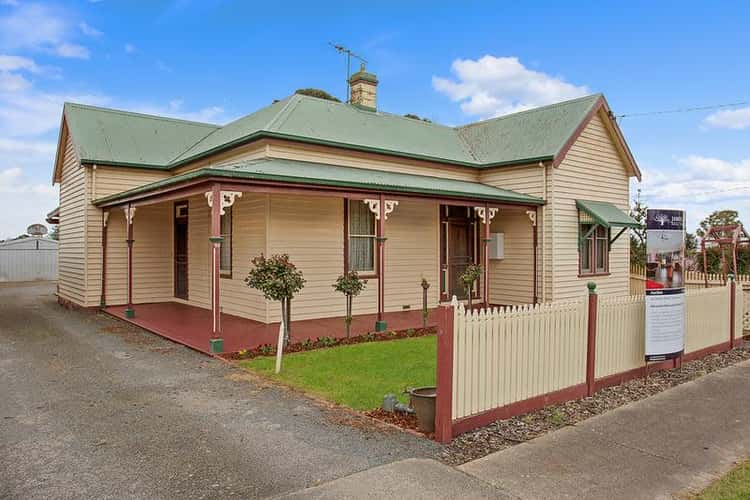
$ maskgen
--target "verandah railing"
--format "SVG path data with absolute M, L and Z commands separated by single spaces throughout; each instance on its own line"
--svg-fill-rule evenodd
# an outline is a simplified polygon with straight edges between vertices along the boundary
M 645 329 L 645 300 L 644 296 L 598 297 L 592 289 L 587 300 L 468 311 L 461 304 L 441 308 L 438 331 L 438 392 L 436 414 L 436 435 L 438 440 L 449 441 L 452 436 L 494 421 L 540 408 L 546 405 L 582 397 L 604 387 L 643 375 L 648 371 L 678 366 L 682 359 L 646 365 L 644 361 Z M 722 287 L 686 291 L 687 318 L 684 359 L 693 359 L 731 348 L 742 335 L 741 323 L 744 309 L 743 287 L 732 284 Z

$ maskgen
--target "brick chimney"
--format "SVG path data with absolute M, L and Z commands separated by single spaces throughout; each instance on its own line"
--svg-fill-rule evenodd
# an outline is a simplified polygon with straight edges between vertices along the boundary
M 351 89 L 350 103 L 358 107 L 372 111 L 376 111 L 376 103 L 377 87 L 378 81 L 375 75 L 366 71 L 364 62 L 362 63 L 359 71 L 351 75 L 349 81 Z

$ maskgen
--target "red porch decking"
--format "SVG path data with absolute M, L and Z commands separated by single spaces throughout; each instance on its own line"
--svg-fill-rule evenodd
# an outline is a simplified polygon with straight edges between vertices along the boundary
M 210 355 L 209 342 L 212 326 L 212 314 L 211 310 L 176 302 L 164 302 L 162 303 L 140 304 L 134 306 L 135 318 L 124 317 L 127 306 L 111 306 L 104 309 L 107 313 L 141 327 L 156 334 Z M 276 345 L 279 323 L 266 324 L 256 321 L 228 314 L 222 313 L 221 318 L 224 352 L 236 352 L 243 349 L 252 349 L 264 344 Z M 327 336 L 342 338 L 346 335 L 344 317 L 328 318 L 292 321 L 291 326 L 292 343 Z M 422 328 L 422 310 L 408 311 L 384 313 L 389 330 L 402 330 L 410 328 Z M 355 315 L 352 322 L 352 335 L 360 335 L 374 330 L 377 314 Z M 436 310 L 431 310 L 427 326 L 435 326 L 437 322 Z

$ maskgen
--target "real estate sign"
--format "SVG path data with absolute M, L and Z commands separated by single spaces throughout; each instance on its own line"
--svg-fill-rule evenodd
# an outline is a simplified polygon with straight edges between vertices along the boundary
M 679 357 L 684 350 L 686 308 L 685 303 L 684 272 L 685 238 L 685 214 L 683 210 L 648 209 L 646 224 L 646 247 L 647 257 L 646 296 L 645 355 L 646 361 L 658 361 Z

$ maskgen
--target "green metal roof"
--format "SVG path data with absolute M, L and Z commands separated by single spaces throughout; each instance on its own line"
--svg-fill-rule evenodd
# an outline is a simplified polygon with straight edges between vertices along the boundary
M 560 151 L 601 97 L 601 93 L 576 99 L 507 115 L 457 128 L 457 133 L 468 146 L 481 164 L 502 164 L 517 163 L 519 159 L 542 160 L 553 159 Z
M 95 200 L 95 205 L 110 204 L 136 195 L 148 193 L 156 189 L 205 177 L 218 177 L 285 182 L 320 186 L 368 189 L 398 193 L 419 194 L 434 196 L 465 198 L 489 201 L 535 205 L 540 205 L 544 203 L 540 198 L 530 196 L 480 183 L 447 179 L 435 177 L 356 168 L 280 159 L 250 160 L 222 166 L 200 169 Z
M 211 132 L 219 128 L 215 125 L 114 110 L 78 104 L 66 103 L 63 107 L 67 125 L 82 162 L 114 164 L 144 167 L 164 167 L 174 158 Z
M 578 209 L 584 211 L 597 223 L 605 227 L 631 227 L 636 228 L 640 225 L 626 213 L 611 203 L 585 200 L 576 200 L 576 205 Z
M 455 128 L 307 96 L 296 94 L 223 126 L 212 125 L 72 104 L 65 104 L 65 115 L 82 161 L 170 169 L 227 148 L 263 137 L 273 137 L 422 159 L 481 168 L 489 166 L 554 159 L 602 95 L 598 94 Z

